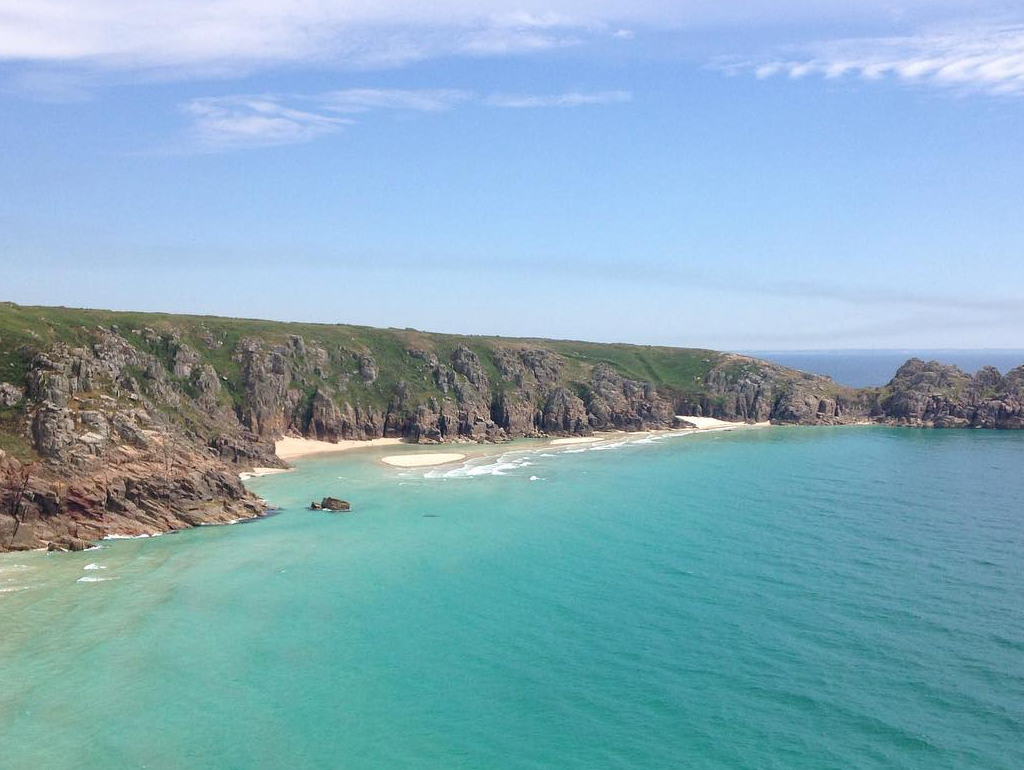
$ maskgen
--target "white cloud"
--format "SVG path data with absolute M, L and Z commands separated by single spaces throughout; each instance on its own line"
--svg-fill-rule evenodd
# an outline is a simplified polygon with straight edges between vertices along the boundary
M 306 142 L 325 134 L 336 132 L 353 121 L 286 107 L 276 96 L 231 96 L 196 99 L 183 106 L 183 111 L 193 119 L 191 131 L 196 148 L 205 151 L 218 151 L 253 148 Z
M 782 74 L 792 78 L 815 76 L 831 79 L 858 77 L 868 80 L 891 78 L 907 83 L 963 92 L 1024 95 L 1024 25 L 998 25 L 935 29 L 912 35 L 832 40 L 805 47 L 794 56 L 780 57 L 765 61 L 742 63 L 738 68 L 751 70 L 759 80 Z M 727 69 L 736 70 L 738 65 L 727 65 Z
M 36 63 L 76 63 L 94 67 L 137 70 L 149 68 L 242 69 L 296 62 L 327 61 L 357 65 L 390 64 L 455 53 L 482 55 L 515 53 L 572 44 L 581 35 L 609 34 L 607 20 L 636 13 L 625 0 L 521 0 L 436 0 L 429 4 L 414 0 L 117 0 L 0 0 L 0 59 Z M 640 0 L 639 7 L 657 5 L 651 0 Z
M 348 89 L 315 94 L 292 94 L 238 95 L 197 98 L 182 106 L 182 112 L 191 119 L 188 151 L 217 152 L 304 143 L 338 131 L 355 122 L 354 116 L 377 111 L 437 113 L 471 102 L 501 107 L 564 107 L 621 103 L 631 101 L 630 92 L 614 91 L 587 93 L 576 92 L 557 95 L 522 95 L 514 96 L 494 94 L 481 98 L 471 92 L 452 89 Z
M 842 19 L 889 21 L 894 18 L 892 0 L 820 0 L 814 3 L 799 0 L 483 0 L 259 0 L 0 0 L 0 59 L 36 64 L 72 63 L 95 68 L 132 70 L 168 68 L 226 74 L 289 63 L 328 62 L 359 66 L 399 64 L 432 56 L 456 54 L 489 55 L 529 52 L 570 45 L 602 37 L 629 38 L 633 29 L 675 29 L 713 24 L 736 27 Z M 958 10 L 972 14 L 1001 5 L 1005 0 L 900 0 L 901 20 Z
M 485 99 L 485 103 L 491 106 L 507 108 L 570 107 L 624 103 L 632 100 L 632 94 L 627 91 L 605 91 L 588 93 L 574 92 L 552 95 L 530 95 L 492 94 Z

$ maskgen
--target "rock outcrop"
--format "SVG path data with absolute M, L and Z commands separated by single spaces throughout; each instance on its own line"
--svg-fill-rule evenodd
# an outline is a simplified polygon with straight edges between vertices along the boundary
M 110 535 L 134 536 L 161 533 L 208 523 L 226 523 L 259 515 L 263 504 L 243 487 L 237 474 L 215 459 L 202 455 L 176 454 L 170 463 L 158 456 L 122 444 L 111 459 L 84 473 L 72 472 L 45 463 L 23 464 L 0 449 L 0 550 L 26 550 L 51 546 L 61 550 L 81 550 L 83 545 Z
M 738 355 L 728 355 L 713 366 L 700 384 L 701 392 L 695 397 L 684 400 L 685 413 L 722 419 L 755 422 L 769 421 L 786 424 L 844 424 L 868 419 L 874 397 L 872 392 L 841 387 L 828 377 L 801 372 L 767 362 Z
M 916 427 L 1024 429 L 1024 366 L 1015 368 L 1004 376 L 993 367 L 984 367 L 971 377 L 957 367 L 933 361 L 925 362 L 915 358 L 904 363 L 880 396 L 876 416 L 889 423 Z
M 325 510 L 335 512 L 347 512 L 351 510 L 351 506 L 349 502 L 335 497 L 324 497 L 320 503 L 314 501 L 310 505 L 310 510 Z

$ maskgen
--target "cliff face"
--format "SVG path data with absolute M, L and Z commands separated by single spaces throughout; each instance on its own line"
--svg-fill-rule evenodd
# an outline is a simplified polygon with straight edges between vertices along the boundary
M 0 449 L 0 550 L 45 547 L 76 548 L 110 533 L 133 535 L 167 531 L 204 523 L 220 523 L 259 515 L 263 505 L 241 485 L 234 464 L 280 464 L 273 453 L 273 445 L 244 430 L 219 398 L 219 379 L 211 367 L 185 363 L 189 355 L 176 355 L 176 381 L 157 357 L 140 350 L 109 330 L 96 330 L 94 343 L 87 348 L 58 343 L 31 356 L 22 387 L 7 402 L 5 433 L 10 445 L 20 438 L 32 449 L 20 459 Z
M 741 356 L 729 355 L 711 369 L 703 380 L 701 392 L 682 404 L 683 412 L 725 419 L 757 422 L 770 421 L 777 423 L 834 425 L 861 421 L 869 416 L 876 395 L 870 390 L 858 390 L 842 387 L 828 377 L 800 372 L 775 364 Z
M 1021 427 L 1023 367 L 1005 376 L 988 369 L 971 378 L 953 367 L 909 361 L 885 390 L 851 390 L 823 377 L 736 355 L 700 350 L 426 334 L 417 331 L 24 307 L 0 305 L 0 550 L 47 546 L 73 548 L 109 533 L 142 534 L 254 516 L 262 504 L 242 487 L 236 472 L 255 466 L 278 466 L 273 440 L 287 434 L 332 441 L 390 436 L 416 442 L 501 441 L 524 436 L 585 434 L 601 429 L 644 430 L 679 426 L 679 413 L 735 420 L 804 424 L 839 424 L 870 419 L 907 425 Z

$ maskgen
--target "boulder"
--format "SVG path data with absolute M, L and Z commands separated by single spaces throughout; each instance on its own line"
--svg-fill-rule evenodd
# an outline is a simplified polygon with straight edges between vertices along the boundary
M 0 406 L 10 407 L 15 405 L 20 402 L 24 395 L 24 390 L 8 382 L 0 382 Z
M 350 511 L 351 507 L 349 502 L 333 497 L 324 497 L 320 503 L 312 502 L 310 506 L 311 510 L 325 510 L 339 512 L 345 512 Z
M 377 365 L 373 357 L 368 354 L 360 355 L 358 362 L 359 366 L 359 374 L 365 383 L 370 384 L 376 381 L 379 372 Z

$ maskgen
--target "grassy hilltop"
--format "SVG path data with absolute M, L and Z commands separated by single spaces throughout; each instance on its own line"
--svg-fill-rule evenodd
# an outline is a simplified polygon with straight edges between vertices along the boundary
M 442 362 L 450 361 L 455 350 L 463 345 L 476 355 L 494 393 L 514 390 L 518 384 L 495 364 L 496 349 L 542 349 L 559 355 L 563 362 L 557 381 L 584 397 L 595 365 L 606 364 L 624 378 L 651 383 L 665 396 L 677 401 L 701 396 L 709 372 L 732 356 L 711 350 L 557 340 L 440 334 L 411 329 L 381 328 L 342 324 L 318 324 L 142 312 L 127 312 L 56 307 L 23 306 L 0 302 L 0 381 L 23 385 L 34 356 L 60 342 L 76 348 L 94 345 L 101 330 L 117 329 L 117 334 L 137 349 L 160 360 L 169 372 L 173 372 L 174 357 L 183 344 L 197 352 L 201 363 L 213 366 L 224 387 L 220 397 L 226 406 L 239 407 L 246 395 L 238 348 L 244 340 L 256 340 L 267 346 L 286 345 L 297 335 L 309 346 L 327 351 L 326 362 L 294 385 L 309 395 L 318 388 L 339 389 L 348 400 L 384 410 L 401 382 L 411 402 L 442 396 L 430 370 L 407 351 L 414 348 L 434 355 Z M 14 426 L 18 409 L 4 406 L 0 412 L 0 439 L 8 447 L 24 455 L 24 439 Z M 372 382 L 358 376 L 358 357 L 371 356 L 378 373 Z M 171 376 L 186 394 L 192 390 L 188 379 Z

